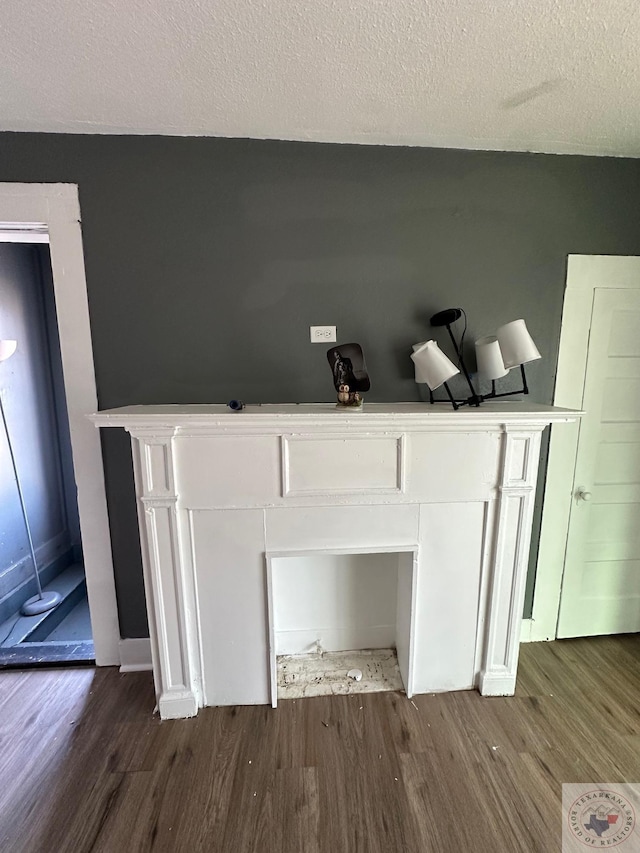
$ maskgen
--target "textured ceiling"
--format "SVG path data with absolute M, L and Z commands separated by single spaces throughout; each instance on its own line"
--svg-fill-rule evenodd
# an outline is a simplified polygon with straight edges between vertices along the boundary
M 640 17 L 636 0 L 93 0 L 0 0 L 0 130 L 224 136 L 640 156 Z

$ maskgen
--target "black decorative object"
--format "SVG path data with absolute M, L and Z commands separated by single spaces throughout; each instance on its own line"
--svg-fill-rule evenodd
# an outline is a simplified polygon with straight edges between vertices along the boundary
M 349 343 L 333 347 L 327 351 L 327 357 L 332 370 L 334 381 L 334 386 L 337 392 L 338 406 L 348 408 L 361 407 L 363 402 L 362 394 L 370 390 L 370 382 L 366 367 L 364 356 L 361 346 L 356 343 Z

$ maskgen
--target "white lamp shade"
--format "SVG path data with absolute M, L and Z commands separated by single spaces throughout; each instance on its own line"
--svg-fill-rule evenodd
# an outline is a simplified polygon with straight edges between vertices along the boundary
M 414 360 L 415 376 L 415 382 L 419 384 L 424 384 L 428 381 L 426 379 L 420 363 Z M 426 342 L 418 342 L 420 343 L 413 344 L 412 347 L 414 353 L 420 349 L 425 346 Z
M 497 336 L 485 336 L 475 341 L 477 367 L 479 372 L 487 379 L 494 380 L 501 378 L 508 374 L 508 370 L 504 364 L 499 342 Z
M 460 372 L 450 359 L 441 351 L 435 341 L 431 340 L 414 346 L 414 351 L 411 356 L 415 366 L 415 382 L 427 384 L 432 391 L 437 389 L 445 382 Z
M 12 356 L 15 352 L 17 347 L 17 340 L 0 340 L 0 362 L 6 360 Z
M 498 339 L 505 368 L 509 368 L 530 362 L 542 357 L 528 331 L 524 319 L 519 319 L 501 326 L 496 333 Z

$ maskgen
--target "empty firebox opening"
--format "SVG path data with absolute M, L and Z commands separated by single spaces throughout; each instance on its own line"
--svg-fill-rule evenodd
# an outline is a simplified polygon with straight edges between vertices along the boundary
M 278 553 L 267 555 L 267 577 L 269 608 L 271 686 L 271 701 L 275 708 L 279 699 L 404 689 L 409 697 L 412 693 L 412 682 L 416 549 L 394 549 L 363 552 L 347 551 Z

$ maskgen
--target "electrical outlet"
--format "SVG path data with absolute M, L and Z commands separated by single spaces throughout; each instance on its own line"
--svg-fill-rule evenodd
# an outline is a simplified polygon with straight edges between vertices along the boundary
M 310 326 L 310 339 L 312 343 L 325 343 L 336 342 L 336 326 Z

